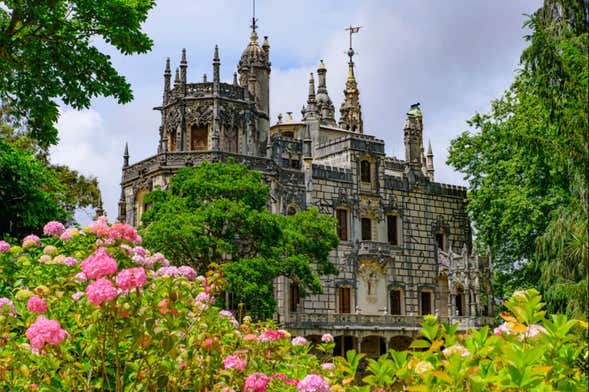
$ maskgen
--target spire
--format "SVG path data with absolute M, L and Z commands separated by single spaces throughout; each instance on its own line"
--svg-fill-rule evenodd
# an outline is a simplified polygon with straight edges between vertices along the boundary
M 164 84 L 163 99 L 163 103 L 165 104 L 167 100 L 168 93 L 170 89 L 171 72 L 170 67 L 170 61 L 169 56 L 166 60 L 166 62 L 164 74 Z
M 353 132 L 363 133 L 363 123 L 361 110 L 361 106 L 359 100 L 359 92 L 354 73 L 354 66 L 353 57 L 356 52 L 354 50 L 352 46 L 352 40 L 353 34 L 358 33 L 361 27 L 359 26 L 355 27 L 351 26 L 345 30 L 349 31 L 350 38 L 349 39 L 350 45 L 347 53 L 349 57 L 348 68 L 348 76 L 346 82 L 344 93 L 345 98 L 340 108 L 340 120 L 339 124 L 341 128 L 349 130 Z
M 99 217 L 106 216 L 105 209 L 104 211 L 102 197 L 100 194 L 98 205 L 95 210 L 95 215 L 94 220 L 97 220 Z
M 203 75 L 203 79 L 202 79 L 203 81 L 201 82 L 206 83 L 208 82 L 207 78 L 207 74 L 205 72 Z
M 434 165 L 433 158 L 434 156 L 432 150 L 431 144 L 431 140 L 428 140 L 428 146 L 426 160 L 426 167 L 429 178 L 433 181 L 434 179 Z
M 179 68 L 176 68 L 175 73 L 174 87 L 175 87 L 179 86 L 181 82 L 180 81 L 180 77 Z
M 123 167 L 125 168 L 129 166 L 129 157 L 128 144 L 126 141 L 125 146 L 123 158 Z
M 257 43 L 258 38 L 256 30 L 257 28 L 257 23 L 256 25 L 257 20 L 255 16 L 255 0 L 253 0 L 252 3 L 253 7 L 252 18 L 252 23 L 250 27 L 251 27 L 252 31 L 250 38 L 251 41 Z
M 215 45 L 213 63 L 213 82 L 217 82 L 217 84 L 220 80 L 220 65 L 219 52 L 218 45 Z
M 234 86 L 238 86 L 239 85 L 238 83 L 237 72 L 234 72 L 233 77 L 233 84 Z
M 311 119 L 315 118 L 318 114 L 317 109 L 317 104 L 315 92 L 315 86 L 313 73 L 310 73 L 308 92 L 308 96 L 307 105 L 304 115 L 304 119 Z
M 326 85 L 326 76 L 327 70 L 322 59 L 317 70 L 318 78 L 318 86 L 316 99 L 317 101 L 318 111 L 320 115 L 321 124 L 331 126 L 336 126 L 335 116 L 335 110 L 332 102 L 328 94 L 328 91 Z
M 180 65 L 180 80 L 183 84 L 187 82 L 187 66 L 186 53 L 186 49 L 184 48 L 183 47 Z

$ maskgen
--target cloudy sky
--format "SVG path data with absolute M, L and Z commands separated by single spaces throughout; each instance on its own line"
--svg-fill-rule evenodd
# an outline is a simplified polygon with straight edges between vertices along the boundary
M 271 47 L 271 108 L 273 124 L 278 113 L 292 111 L 297 119 L 306 100 L 308 74 L 316 69 L 322 58 L 327 66 L 327 86 L 338 113 L 347 72 L 346 57 L 348 35 L 344 28 L 351 24 L 364 26 L 354 38 L 356 74 L 360 90 L 365 132 L 386 140 L 386 154 L 404 158 L 402 129 L 405 113 L 411 104 L 420 101 L 424 115 L 424 140 L 432 142 L 437 181 L 464 185 L 463 177 L 445 164 L 449 141 L 467 128 L 466 121 L 476 112 L 487 112 L 492 99 L 500 96 L 513 79 L 521 52 L 525 46 L 523 25 L 526 16 L 539 6 L 541 0 L 428 0 L 413 1 L 403 0 L 257 0 L 257 14 L 260 36 L 268 35 Z M 221 61 L 221 79 L 230 82 L 242 51 L 248 43 L 252 9 L 251 0 L 160 0 L 143 28 L 154 41 L 153 51 L 145 55 L 122 56 L 106 46 L 100 48 L 111 54 L 115 67 L 132 84 L 135 98 L 131 104 L 119 105 L 112 99 L 95 99 L 90 110 L 76 111 L 64 106 L 59 123 L 60 144 L 52 150 L 52 161 L 66 164 L 80 172 L 98 177 L 107 213 L 111 220 L 116 219 L 124 142 L 128 142 L 132 163 L 156 153 L 160 117 L 152 108 L 161 104 L 165 58 L 169 56 L 174 68 L 178 65 L 182 47 L 187 49 L 189 82 L 201 81 L 203 73 L 212 74 L 213 45 L 219 44 Z

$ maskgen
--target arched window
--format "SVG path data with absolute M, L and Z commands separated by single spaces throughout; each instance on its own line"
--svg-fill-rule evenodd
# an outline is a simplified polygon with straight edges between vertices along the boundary
M 371 165 L 369 161 L 367 160 L 362 160 L 360 163 L 360 167 L 361 181 L 364 182 L 371 182 Z
M 134 224 L 135 226 L 139 226 L 141 222 L 141 218 L 143 214 L 146 210 L 145 197 L 147 194 L 147 190 L 143 189 L 141 189 L 136 193 L 135 198 L 135 219 Z
M 288 216 L 294 215 L 298 213 L 296 206 L 292 205 L 287 206 L 286 215 L 290 215 Z
M 169 132 L 169 143 L 168 150 L 171 151 L 176 151 L 177 146 L 176 143 L 176 134 L 175 130 L 173 130 Z
M 464 290 L 462 286 L 457 286 L 456 288 L 455 303 L 456 312 L 456 316 L 464 316 L 464 301 L 465 295 Z
M 443 232 L 439 232 L 435 234 L 435 238 L 437 246 L 439 250 L 445 251 L 445 236 Z
M 208 150 L 208 130 L 206 126 L 199 127 L 196 125 L 192 125 L 191 130 L 191 150 L 196 151 L 204 151 Z

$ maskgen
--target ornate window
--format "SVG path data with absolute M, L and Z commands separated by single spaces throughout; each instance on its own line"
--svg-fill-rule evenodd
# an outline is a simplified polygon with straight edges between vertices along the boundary
M 196 151 L 204 151 L 208 150 L 208 130 L 206 126 L 202 127 L 198 127 L 197 125 L 192 125 L 191 130 L 191 150 Z
M 368 241 L 372 240 L 372 220 L 369 218 L 361 218 L 361 236 L 362 240 L 366 240 Z
M 420 314 L 423 315 L 427 315 L 432 314 L 432 295 L 431 291 L 421 291 L 420 294 Z
M 338 224 L 337 228 L 338 232 L 338 236 L 340 240 L 344 241 L 348 241 L 348 210 L 344 208 L 337 208 L 336 211 L 336 217 Z
M 291 204 L 291 205 L 288 206 L 286 210 L 286 215 L 294 215 L 298 213 L 298 208 L 297 210 L 296 206 Z
M 387 215 L 387 232 L 388 242 L 393 245 L 399 245 L 398 230 L 398 220 L 399 220 L 397 215 Z
M 402 290 L 400 289 L 392 289 L 390 292 L 390 314 L 393 315 L 402 315 Z
M 338 309 L 339 313 L 351 313 L 351 288 L 348 286 L 340 286 L 338 289 Z
M 371 165 L 369 161 L 367 160 L 362 160 L 360 163 L 360 167 L 361 181 L 364 182 L 370 183 L 371 181 Z

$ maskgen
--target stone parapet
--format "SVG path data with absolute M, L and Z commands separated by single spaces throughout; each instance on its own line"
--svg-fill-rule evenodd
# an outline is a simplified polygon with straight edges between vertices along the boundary
M 349 169 L 337 167 L 327 166 L 314 164 L 312 168 L 312 174 L 313 178 L 317 178 L 336 181 L 345 182 L 352 182 L 352 171 Z

